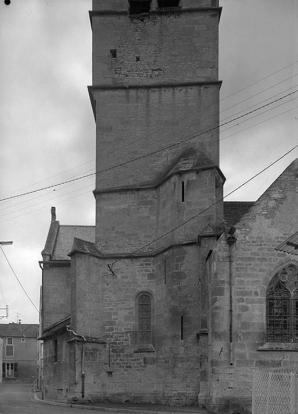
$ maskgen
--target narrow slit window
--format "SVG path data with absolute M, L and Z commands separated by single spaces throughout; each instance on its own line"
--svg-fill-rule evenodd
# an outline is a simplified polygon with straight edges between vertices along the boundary
M 54 339 L 53 344 L 53 358 L 54 362 L 57 362 L 58 360 L 58 340 L 56 339 Z
M 180 339 L 183 340 L 184 338 L 184 320 L 183 315 L 181 315 L 180 322 Z
M 182 181 L 181 186 L 181 201 L 184 202 L 185 200 L 185 183 L 186 182 Z

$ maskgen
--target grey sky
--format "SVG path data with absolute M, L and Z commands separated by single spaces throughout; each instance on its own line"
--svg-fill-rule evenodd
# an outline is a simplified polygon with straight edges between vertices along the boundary
M 0 3 L 1 56 L 0 77 L 0 91 L 1 185 L 0 198 L 26 192 L 94 172 L 95 126 L 87 89 L 91 82 L 91 30 L 88 12 L 91 8 L 91 0 L 12 0 L 10 7 Z M 220 78 L 223 82 L 221 93 L 221 124 L 298 89 L 298 6 L 296 0 L 220 0 L 223 8 L 220 25 Z M 13 240 L 15 244 L 3 248 L 19 279 L 37 307 L 39 306 L 39 288 L 41 284 L 41 271 L 38 266 L 50 223 L 50 207 L 57 206 L 57 218 L 61 224 L 94 224 L 94 176 L 80 181 L 0 203 L 0 240 Z M 297 93 L 247 117 L 223 127 L 221 134 L 221 168 L 227 179 L 226 193 L 231 191 L 298 143 L 298 126 Z M 10 317 L 1 322 L 16 322 L 18 313 L 23 323 L 38 323 L 38 314 L 21 289 L 0 251 L 0 308 L 8 304 L 10 308 Z M 253 182 L 231 196 L 229 200 L 256 200 L 298 154 L 295 150 Z

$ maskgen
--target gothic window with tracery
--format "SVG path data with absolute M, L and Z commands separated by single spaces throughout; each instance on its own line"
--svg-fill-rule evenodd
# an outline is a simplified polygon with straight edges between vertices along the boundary
M 289 264 L 275 274 L 268 286 L 266 296 L 266 314 L 267 336 L 267 342 L 298 342 L 298 268 L 293 264 Z
M 151 296 L 147 293 L 142 293 L 138 298 L 137 307 L 138 305 L 138 344 L 144 345 L 147 344 L 152 344 L 152 305 Z

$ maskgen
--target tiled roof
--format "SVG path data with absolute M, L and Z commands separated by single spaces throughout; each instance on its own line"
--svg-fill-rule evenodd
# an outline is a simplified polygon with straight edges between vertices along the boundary
M 298 255 L 298 232 L 297 232 L 291 236 L 277 247 L 276 246 L 276 250 L 281 251 L 292 254 Z
M 74 238 L 79 238 L 94 243 L 95 239 L 95 226 L 79 226 L 65 225 L 61 225 L 58 229 L 56 240 L 51 260 L 70 260 L 68 253 L 71 251 L 74 240 Z
M 10 323 L 8 324 L 0 324 L 0 337 L 22 337 L 33 338 L 37 338 L 39 328 L 39 324 L 26 324 Z
M 230 202 L 224 202 L 224 219 L 227 223 L 228 225 L 233 226 L 244 216 L 255 203 L 256 202 L 243 202 L 234 201 Z

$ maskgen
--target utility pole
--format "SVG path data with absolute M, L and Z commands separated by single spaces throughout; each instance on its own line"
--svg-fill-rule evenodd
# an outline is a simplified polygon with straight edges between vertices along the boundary
M 6 314 L 4 315 L 0 315 L 0 320 L 6 317 L 7 319 L 9 315 L 9 307 L 7 304 L 5 308 L 0 308 L 0 311 L 4 310 L 5 312 L 6 310 Z M 2 250 L 2 245 L 10 245 L 14 243 L 11 241 L 0 241 L 0 246 Z

